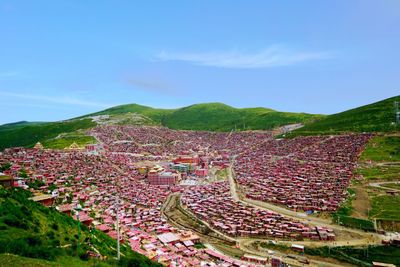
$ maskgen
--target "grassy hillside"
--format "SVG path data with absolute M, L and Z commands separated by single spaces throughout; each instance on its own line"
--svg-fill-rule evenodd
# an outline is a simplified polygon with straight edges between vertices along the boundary
M 327 133 L 335 133 L 344 131 L 359 132 L 386 132 L 397 131 L 400 129 L 398 125 L 397 128 L 393 123 L 395 120 L 394 101 L 400 101 L 400 96 L 389 98 L 375 103 L 360 107 L 336 114 L 330 115 L 317 121 L 304 125 L 306 126 L 293 132 L 296 135 L 304 134 Z
M 291 113 L 279 112 L 265 108 L 245 108 L 239 109 L 220 103 L 208 103 L 204 104 L 197 104 L 179 109 L 164 117 L 163 125 L 173 129 L 204 130 L 229 131 L 233 129 L 242 130 L 271 129 L 283 125 L 295 123 L 304 123 L 321 117 L 321 115 L 316 115 L 300 113 Z
M 38 125 L 45 123 L 46 122 L 34 122 L 22 121 L 18 121 L 20 122 L 11 123 L 0 125 L 0 132 L 3 131 L 9 130 L 11 129 L 22 128 L 27 126 Z
M 387 195 L 387 191 L 392 188 L 396 190 L 400 190 L 400 184 L 397 184 L 400 178 L 400 136 L 397 134 L 380 134 L 372 138 L 361 155 L 356 174 L 362 175 L 366 192 L 371 204 L 369 211 L 369 215 L 370 219 L 374 219 L 382 222 L 381 227 L 386 230 L 398 230 L 400 223 L 400 213 L 399 209 L 400 201 L 400 196 Z M 381 188 L 369 187 L 369 183 L 375 182 L 386 182 Z
M 12 124 L 8 124 L 0 126 L 0 151 L 5 148 L 18 146 L 31 147 L 37 142 L 41 142 L 46 148 L 63 148 L 75 142 L 79 145 L 83 145 L 94 141 L 92 138 L 85 136 L 83 130 L 91 128 L 97 125 L 90 117 L 101 115 L 109 115 L 109 119 L 102 119 L 102 123 L 108 124 L 157 125 L 162 125 L 174 129 L 229 131 L 233 129 L 244 130 L 271 129 L 278 126 L 295 123 L 305 123 L 323 117 L 320 115 L 316 115 L 301 113 L 291 113 L 279 112 L 265 108 L 247 108 L 239 109 L 219 103 L 207 103 L 194 105 L 178 109 L 158 109 L 135 104 L 124 105 L 118 106 L 101 111 L 65 121 L 47 123 L 43 122 L 38 123 L 20 122 Z M 68 134 L 61 138 L 55 138 L 61 134 Z
M 68 133 L 76 131 L 80 129 L 88 129 L 97 125 L 90 119 L 83 119 L 81 120 L 76 120 L 55 122 L 43 123 L 31 125 L 31 124 L 24 126 L 19 125 L 15 127 L 4 126 L 0 126 L 0 150 L 9 147 L 14 147 L 19 146 L 30 147 L 34 146 L 36 142 L 41 141 L 42 143 L 49 139 L 55 138 L 62 133 Z
M 44 148 L 59 149 L 63 149 L 70 146 L 74 143 L 78 145 L 79 147 L 83 147 L 88 144 L 93 144 L 97 143 L 97 141 L 94 137 L 85 135 L 86 134 L 82 134 L 75 132 L 73 133 L 67 134 L 63 134 L 59 137 L 45 140 L 42 144 Z
M 89 116 L 104 115 L 119 115 L 129 113 L 136 113 L 146 117 L 150 119 L 155 123 L 160 125 L 164 117 L 169 115 L 175 111 L 175 109 L 159 109 L 141 105 L 135 104 L 128 104 L 126 105 L 122 105 L 114 107 L 98 112 L 83 116 L 85 117 Z
M 361 161 L 365 161 L 369 160 L 378 162 L 393 161 L 400 161 L 400 135 L 391 135 L 387 136 L 375 136 L 368 144 L 363 152 L 361 156 Z
M 111 118 L 121 118 L 121 115 L 129 113 L 135 113 L 151 120 L 144 123 L 149 124 L 159 124 L 174 129 L 197 130 L 206 130 L 229 131 L 236 128 L 237 130 L 250 129 L 271 129 L 275 127 L 287 124 L 308 122 L 324 116 L 301 113 L 294 113 L 278 112 L 271 109 L 263 108 L 245 108 L 239 109 L 220 103 L 205 103 L 203 104 L 197 104 L 177 109 L 158 109 L 135 104 L 122 105 L 80 117 L 81 118 L 87 118 L 88 116 L 105 115 L 110 115 Z
M 274 244 L 270 242 L 261 242 L 260 246 L 264 248 L 282 252 L 288 254 L 302 256 L 316 256 L 324 258 L 332 258 L 340 261 L 349 263 L 355 266 L 370 267 L 372 266 L 372 262 L 379 262 L 396 264 L 396 266 L 399 266 L 400 260 L 400 248 L 393 246 L 384 246 L 374 245 L 355 247 L 348 246 L 336 247 L 330 247 L 326 246 L 322 247 L 312 247 L 306 246 L 304 253 L 294 251 L 291 247 L 283 244 Z
M 33 123 L 21 122 L 0 126 L 0 151 L 7 147 L 20 146 L 30 147 L 39 141 L 46 144 L 50 147 L 60 148 L 66 144 L 76 142 L 82 145 L 92 140 L 81 136 L 75 140 L 71 138 L 64 140 L 54 140 L 60 133 L 71 133 L 93 127 L 97 125 L 90 117 L 101 115 L 109 115 L 109 118 L 102 121 L 103 124 L 162 125 L 174 129 L 223 131 L 238 130 L 267 130 L 289 124 L 302 123 L 306 126 L 297 130 L 289 136 L 304 135 L 327 134 L 353 131 L 358 132 L 383 132 L 398 131 L 399 127 L 392 124 L 395 118 L 394 109 L 394 100 L 400 101 L 400 95 L 382 101 L 329 116 L 300 113 L 279 112 L 274 110 L 260 107 L 256 108 L 236 108 L 220 103 L 213 103 L 197 104 L 177 109 L 159 109 L 135 104 L 121 105 L 66 121 L 48 123 L 38 122 Z
M 29 258 L 35 258 L 55 262 L 74 262 L 74 266 L 114 266 L 118 264 L 112 259 L 116 257 L 116 242 L 106 235 L 99 231 L 95 230 L 90 230 L 82 224 L 79 236 L 77 224 L 71 217 L 48 208 L 29 200 L 30 192 L 19 189 L 6 190 L 0 187 L 0 254 L 5 253 L 17 255 Z M 121 251 L 123 258 L 119 265 L 127 266 L 129 262 L 136 265 L 130 266 L 160 266 L 158 263 L 154 263 L 144 256 L 132 251 L 128 246 L 122 244 Z M 95 253 L 99 252 L 102 256 L 106 256 L 109 260 L 103 261 L 93 259 L 89 260 L 86 255 L 87 250 Z M 17 261 L 30 261 L 24 258 L 16 258 Z M 5 255 L 0 256 L 0 262 L 4 260 Z M 38 264 L 44 262 L 38 261 Z
M 113 266 L 109 263 L 100 261 L 101 260 L 96 260 L 82 261 L 79 257 L 65 256 L 60 256 L 54 261 L 25 257 L 21 256 L 7 253 L 3 253 L 5 254 L 0 254 L 0 267 L 26 266 L 29 267 L 47 267 L 51 266 L 60 267 L 72 267 L 70 266 L 79 267 L 87 267 L 91 266 L 102 267 L 108 267 Z

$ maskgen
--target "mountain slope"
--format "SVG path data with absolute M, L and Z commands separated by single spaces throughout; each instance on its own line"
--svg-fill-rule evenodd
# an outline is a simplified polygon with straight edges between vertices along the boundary
M 123 115 L 129 113 L 140 114 L 140 115 L 149 119 L 155 124 L 161 124 L 163 118 L 169 115 L 175 111 L 175 109 L 159 109 L 141 105 L 135 104 L 127 104 L 125 105 L 121 105 L 117 106 L 98 112 L 86 115 L 78 118 L 84 118 L 96 116 L 101 115 L 110 115 L 111 117 L 115 117 L 119 115 Z
M 324 117 L 314 122 L 306 124 L 304 127 L 293 132 L 293 135 L 319 133 L 332 133 L 345 131 L 358 132 L 385 132 L 396 131 L 400 130 L 399 126 L 394 125 L 395 118 L 394 101 L 400 101 L 400 96 L 396 96 L 391 98 L 353 109 Z
M 22 121 L 18 121 L 20 122 L 11 123 L 0 125 L 0 131 L 4 131 L 6 130 L 20 128 L 33 125 L 39 125 L 44 123 L 46 122 L 34 122 Z
M 398 131 L 399 127 L 392 124 L 395 118 L 394 109 L 394 101 L 400 101 L 400 95 L 382 101 L 328 116 L 302 113 L 295 113 L 281 112 L 266 108 L 259 107 L 255 108 L 236 108 L 220 103 L 213 103 L 197 104 L 177 109 L 159 109 L 136 104 L 121 105 L 101 111 L 65 121 L 45 123 L 41 122 L 37 123 L 21 122 L 0 126 L 0 151 L 6 147 L 21 146 L 31 147 L 38 141 L 55 148 L 61 148 L 75 142 L 82 145 L 91 140 L 85 137 L 85 130 L 94 127 L 99 124 L 160 125 L 173 129 L 196 130 L 229 131 L 234 130 L 268 130 L 288 124 L 302 123 L 306 126 L 294 131 L 291 135 L 325 134 L 345 132 L 381 132 Z M 66 138 L 60 140 L 60 134 Z
M 81 225 L 81 230 L 79 234 L 77 224 L 71 217 L 41 205 L 28 199 L 31 193 L 21 189 L 14 189 L 6 190 L 0 186 L 0 253 L 8 253 L 31 258 L 37 258 L 56 262 L 61 258 L 69 258 L 75 265 L 84 266 L 113 266 L 117 265 L 115 261 L 111 260 L 107 261 L 88 261 L 85 255 L 87 251 L 98 253 L 112 260 L 116 255 L 116 241 L 99 231 L 95 230 L 90 231 L 85 225 Z M 134 266 L 162 266 L 153 262 L 144 256 L 132 251 L 128 245 L 121 245 L 121 251 L 124 256 L 123 262 L 127 263 L 130 261 L 139 264 Z
M 10 125 L 0 126 L 0 150 L 9 147 L 22 146 L 29 147 L 33 147 L 37 141 L 44 142 L 50 139 L 57 137 L 60 133 L 68 133 L 76 131 L 82 129 L 88 129 L 97 125 L 90 119 L 81 119 L 79 120 L 75 120 L 55 122 L 42 123 L 38 124 L 19 125 L 19 124 L 14 127 L 10 127 Z
M 169 128 L 175 129 L 198 130 L 229 131 L 234 129 L 239 130 L 268 130 L 280 126 L 295 123 L 302 123 L 322 117 L 321 115 L 317 115 L 301 113 L 290 113 L 274 111 L 275 110 L 260 107 L 258 108 L 236 108 L 220 103 L 206 103 L 193 105 L 179 109 L 164 117 L 163 125 Z
M 134 104 L 123 105 L 114 107 L 94 113 L 71 119 L 66 121 L 42 123 L 36 123 L 22 122 L 0 126 L 0 150 L 9 147 L 19 146 L 32 147 L 38 141 L 51 148 L 62 148 L 75 142 L 83 146 L 88 139 L 81 136 L 84 135 L 84 130 L 94 127 L 99 124 L 148 125 L 160 125 L 175 129 L 229 131 L 234 129 L 241 130 L 268 130 L 278 126 L 295 123 L 305 123 L 323 117 L 322 115 L 317 115 L 301 113 L 292 113 L 280 112 L 265 108 L 243 108 L 239 109 L 220 103 L 208 103 L 204 104 L 198 104 L 177 109 L 160 109 Z M 59 140 L 60 134 L 64 134 L 65 138 Z M 70 136 L 75 136 L 80 137 L 75 139 Z

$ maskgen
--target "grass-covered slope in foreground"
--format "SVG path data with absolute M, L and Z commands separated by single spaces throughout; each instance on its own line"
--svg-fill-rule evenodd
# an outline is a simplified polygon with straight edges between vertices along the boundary
M 70 217 L 57 211 L 43 206 L 28 199 L 30 192 L 19 189 L 13 189 L 7 190 L 1 187 L 0 188 L 0 258 L 2 262 L 6 256 L 1 254 L 12 254 L 30 258 L 38 258 L 43 260 L 55 262 L 59 266 L 114 266 L 118 265 L 127 266 L 128 262 L 134 266 L 161 266 L 151 261 L 144 256 L 132 251 L 128 246 L 122 245 L 121 252 L 123 255 L 123 259 L 119 264 L 113 259 L 116 255 L 116 242 L 106 235 L 99 231 L 95 230 L 90 231 L 86 226 L 82 225 L 80 235 L 78 235 L 78 231 L 77 222 Z M 99 260 L 87 259 L 86 254 L 87 251 L 98 252 L 103 256 L 105 256 L 109 259 L 104 261 Z M 15 258 L 12 260 L 29 261 L 29 259 L 21 258 Z
M 388 132 L 400 130 L 400 127 L 395 125 L 395 114 L 394 101 L 400 101 L 400 96 L 389 98 L 378 102 L 339 113 L 327 116 L 326 117 L 311 123 L 306 124 L 304 127 L 293 132 L 293 135 L 326 133 L 333 133 L 350 131 L 351 132 Z

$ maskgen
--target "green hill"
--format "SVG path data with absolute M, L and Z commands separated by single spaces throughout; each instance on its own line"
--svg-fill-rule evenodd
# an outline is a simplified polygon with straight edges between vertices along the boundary
M 89 142 L 96 141 L 85 136 L 85 130 L 94 127 L 99 123 L 104 124 L 145 125 L 160 125 L 175 129 L 198 130 L 229 131 L 234 129 L 239 130 L 268 130 L 280 126 L 288 124 L 309 122 L 324 116 L 302 113 L 292 113 L 280 112 L 265 108 L 236 108 L 220 103 L 206 103 L 193 105 L 177 109 L 160 109 L 134 104 L 122 105 L 114 107 L 98 112 L 71 119 L 66 121 L 54 122 L 42 122 L 38 123 L 22 122 L 0 126 L 0 150 L 9 147 L 21 146 L 28 147 L 33 147 L 36 142 L 41 142 L 45 147 L 54 148 L 63 148 L 75 142 L 79 145 L 83 145 Z
M 144 256 L 132 251 L 128 245 L 121 245 L 122 260 L 118 263 L 113 259 L 116 257 L 116 241 L 99 231 L 95 230 L 90 230 L 82 224 L 80 234 L 78 232 L 77 222 L 70 217 L 55 210 L 41 205 L 28 199 L 31 193 L 21 189 L 13 189 L 7 190 L 1 187 L 0 188 L 0 264 L 7 259 L 12 261 L 35 265 L 46 266 L 48 261 L 55 263 L 60 266 L 79 266 L 162 266 L 153 262 Z M 95 253 L 100 253 L 103 257 L 106 256 L 109 260 L 88 259 L 86 252 L 88 251 Z M 22 257 L 9 256 L 8 254 L 18 255 Z M 30 258 L 40 259 L 42 260 L 30 260 Z
M 4 131 L 6 130 L 20 128 L 31 125 L 39 125 L 44 123 L 46 122 L 34 122 L 22 121 L 18 121 L 20 122 L 11 123 L 0 125 L 0 131 Z
M 395 116 L 394 101 L 400 101 L 400 96 L 397 96 L 374 103 L 353 109 L 339 113 L 327 116 L 316 121 L 307 124 L 303 127 L 293 132 L 293 135 L 328 133 L 349 132 L 387 132 L 398 131 L 400 128 L 394 124 L 395 120 Z
M 228 131 L 235 130 L 269 130 L 283 125 L 299 123 L 306 124 L 303 128 L 294 131 L 290 136 L 322 134 L 333 134 L 343 132 L 387 132 L 400 130 L 393 123 L 395 118 L 394 109 L 394 100 L 400 101 L 400 95 L 375 103 L 328 116 L 303 113 L 297 113 L 281 112 L 262 107 L 252 108 L 236 108 L 220 103 L 210 103 L 198 104 L 176 109 L 159 109 L 136 104 L 121 105 L 101 111 L 65 121 L 55 122 L 20 122 L 0 126 L 0 151 L 7 147 L 20 146 L 31 147 L 40 140 L 48 148 L 62 148 L 75 142 L 81 145 L 96 141 L 85 136 L 85 130 L 100 124 L 145 125 L 161 125 L 173 129 L 196 130 Z
M 322 115 L 317 115 L 301 113 L 292 113 L 273 111 L 275 110 L 260 107 L 256 108 L 236 108 L 220 103 L 208 103 L 204 104 L 198 104 L 178 109 L 164 118 L 162 122 L 163 125 L 173 129 L 200 130 L 229 131 L 233 129 L 240 130 L 267 130 L 284 125 L 298 123 L 304 123 L 322 117 Z
M 159 109 L 141 105 L 135 104 L 127 104 L 125 105 L 121 105 L 117 106 L 98 112 L 90 114 L 81 117 L 79 118 L 84 118 L 89 116 L 106 115 L 116 116 L 125 114 L 130 113 L 136 113 L 141 115 L 151 120 L 155 124 L 161 124 L 164 117 L 169 115 L 175 111 L 175 109 Z
M 97 125 L 90 119 L 80 119 L 78 120 L 63 121 L 57 122 L 53 122 L 34 124 L 28 124 L 23 126 L 18 124 L 11 128 L 9 124 L 0 126 L 0 150 L 9 147 L 23 146 L 26 147 L 33 147 L 37 141 L 46 142 L 46 140 L 52 139 L 56 137 L 62 133 L 69 133 L 74 132 L 81 129 L 88 129 Z

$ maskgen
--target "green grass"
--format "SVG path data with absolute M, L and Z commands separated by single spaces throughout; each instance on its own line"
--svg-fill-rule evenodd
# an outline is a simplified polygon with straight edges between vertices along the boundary
M 47 122 L 34 122 L 22 121 L 18 121 L 20 122 L 11 123 L 0 125 L 0 131 L 7 131 L 5 130 L 20 128 L 28 126 L 37 125 L 43 124 Z
M 46 146 L 53 148 L 63 148 L 71 143 L 71 138 L 65 138 L 65 140 L 55 140 L 54 138 L 61 134 L 68 133 L 72 133 L 78 130 L 85 130 L 96 126 L 96 123 L 92 121 L 89 117 L 99 115 L 110 115 L 110 119 L 118 120 L 120 124 L 128 124 L 162 125 L 173 129 L 190 130 L 207 130 L 218 131 L 245 130 L 268 130 L 280 126 L 288 124 L 309 122 L 324 117 L 321 115 L 317 115 L 302 113 L 293 113 L 279 112 L 265 108 L 244 108 L 240 109 L 219 103 L 207 103 L 205 104 L 199 104 L 177 109 L 159 109 L 133 104 L 124 105 L 118 106 L 98 112 L 79 117 L 68 121 L 30 123 L 32 122 L 21 122 L 10 124 L 0 126 L 0 151 L 8 147 L 14 147 L 18 146 L 29 147 L 33 147 L 36 142 L 40 142 Z M 128 113 L 136 113 L 141 115 L 142 120 L 136 121 L 128 116 Z M 86 138 L 77 138 L 75 142 L 85 144 L 92 141 Z
M 372 266 L 372 262 L 377 261 L 377 262 L 392 263 L 399 267 L 400 261 L 400 248 L 391 246 L 370 246 L 365 248 L 353 247 L 340 247 L 330 248 L 326 247 L 316 248 L 305 248 L 305 254 L 312 255 L 324 257 L 331 257 L 339 260 L 348 262 L 354 264 L 358 266 Z
M 271 129 L 278 126 L 295 123 L 301 123 L 308 122 L 315 119 L 323 117 L 322 115 L 317 115 L 302 113 L 294 113 L 278 112 L 271 109 L 263 108 L 245 108 L 239 109 L 220 103 L 206 103 L 202 104 L 197 104 L 177 109 L 159 109 L 133 104 L 119 106 L 95 113 L 89 116 L 106 114 L 113 115 L 123 114 L 128 112 L 140 114 L 150 119 L 154 122 L 173 129 L 190 130 L 210 130 L 217 131 L 244 130 L 267 129 Z
M 378 162 L 387 161 L 400 161 L 400 136 L 376 136 L 369 142 L 366 148 L 362 154 L 360 159 L 363 161 L 369 160 Z
M 357 266 L 361 266 L 370 267 L 374 261 L 394 264 L 399 267 L 400 261 L 400 247 L 388 246 L 377 246 L 353 247 L 345 246 L 343 247 L 321 247 L 315 248 L 309 247 L 305 247 L 305 255 L 316 256 L 327 258 L 332 258 L 336 259 L 340 261 L 347 262 L 353 264 Z M 286 254 L 301 254 L 291 249 L 289 246 L 282 244 L 275 244 L 268 242 L 261 242 L 260 246 L 264 248 L 273 250 L 277 250 Z
M 42 143 L 44 147 L 44 148 L 59 149 L 63 149 L 70 146 L 71 144 L 75 143 L 79 146 L 82 147 L 88 144 L 92 144 L 97 143 L 97 140 L 93 137 L 80 134 L 69 134 L 63 136 L 59 138 L 55 138 L 46 140 Z
M 334 213 L 333 212 L 332 217 L 333 221 L 341 225 L 343 225 L 347 227 L 361 229 L 367 231 L 375 231 L 373 222 L 369 220 L 362 219 L 356 218 L 351 216 L 353 211 L 352 202 L 355 191 L 349 187 L 348 191 L 350 195 L 340 206 L 338 210 Z
M 293 113 L 279 112 L 265 108 L 236 108 L 220 103 L 207 103 L 205 104 L 198 104 L 178 109 L 164 118 L 162 122 L 163 125 L 173 129 L 196 130 L 228 131 L 235 130 L 252 130 L 261 129 L 265 130 L 288 124 L 309 122 L 323 116 L 303 113 Z
M 390 166 L 386 165 L 384 166 L 372 166 L 368 167 L 364 166 L 359 168 L 356 170 L 356 174 L 362 174 L 365 179 L 372 180 L 396 180 L 400 178 L 400 165 L 395 166 L 391 165 Z
M 372 197 L 371 206 L 370 216 L 371 218 L 394 221 L 400 221 L 400 196 L 381 195 L 383 196 L 378 196 Z
M 390 183 L 382 185 L 384 187 L 390 188 L 398 190 L 400 190 L 400 183 Z
M 138 113 L 145 119 L 140 123 L 154 125 L 162 125 L 172 129 L 189 130 L 229 131 L 234 130 L 268 130 L 288 124 L 302 123 L 306 126 L 286 136 L 291 137 L 299 135 L 334 134 L 345 132 L 360 132 L 364 131 L 371 132 L 384 132 L 399 131 L 398 127 L 392 125 L 394 118 L 394 111 L 393 104 L 395 100 L 400 101 L 400 97 L 398 96 L 372 104 L 329 116 L 301 113 L 281 112 L 266 108 L 259 107 L 255 108 L 236 108 L 220 103 L 213 103 L 197 104 L 177 109 L 159 109 L 135 104 L 131 104 L 118 106 L 67 121 L 46 123 L 40 122 L 20 122 L 0 126 L 0 151 L 5 148 L 18 146 L 31 147 L 38 141 L 44 143 L 62 133 L 68 133 L 97 126 L 87 117 L 98 115 L 122 116 L 128 113 Z M 380 144 L 385 149 L 381 152 L 371 147 L 368 153 L 371 157 L 384 159 L 388 155 L 399 160 L 398 138 L 385 138 Z M 133 120 L 127 118 L 121 124 L 138 124 Z M 50 142 L 50 146 L 60 147 L 65 144 L 55 144 Z
M 54 262 L 65 262 L 65 266 L 72 262 L 74 266 L 88 266 L 83 256 L 88 251 L 99 251 L 102 256 L 105 256 L 111 259 L 104 263 L 111 266 L 118 264 L 112 260 L 116 255 L 116 241 L 112 239 L 103 233 L 94 229 L 90 230 L 85 225 L 81 225 L 81 233 L 78 235 L 77 221 L 68 216 L 29 200 L 30 192 L 19 189 L 11 189 L 7 190 L 0 187 L 0 254 L 8 253 L 30 258 L 37 258 Z M 121 245 L 121 254 L 124 255 L 122 262 L 124 267 L 130 262 L 135 262 L 144 266 L 160 266 L 159 264 L 151 262 L 148 258 L 133 251 L 127 245 Z M 74 259 L 65 259 L 72 256 Z
M 342 215 L 334 218 L 335 222 L 336 222 L 341 225 L 352 228 L 359 229 L 366 231 L 375 231 L 374 225 L 372 221 L 363 219 L 356 218 L 349 216 Z
M 104 267 L 116 266 L 114 264 L 110 263 L 104 261 L 91 259 L 87 261 L 83 261 L 76 257 L 66 256 L 62 256 L 58 257 L 55 261 L 51 261 L 39 259 L 25 257 L 17 255 L 9 254 L 0 254 L 0 267 L 18 266 L 41 267 L 53 266 L 62 267 L 68 267 L 72 266 L 77 267 L 87 267 L 91 266 Z
M 394 105 L 394 101 L 400 101 L 400 96 L 396 96 L 388 99 L 364 106 L 328 116 L 314 122 L 308 123 L 302 128 L 294 131 L 292 135 L 300 135 L 313 133 L 318 134 L 322 132 L 330 133 L 351 132 L 391 132 L 400 130 L 399 126 L 395 126 L 393 123 L 395 120 Z
M 11 254 L 0 254 L 0 267 L 17 266 L 26 266 L 35 267 L 56 266 L 63 266 L 57 263 L 44 260 L 38 259 L 29 258 Z
M 197 249 L 203 249 L 207 247 L 202 243 L 197 243 L 193 246 Z
M 64 121 L 59 122 L 41 123 L 37 125 L 32 125 L 13 127 L 8 127 L 5 129 L 0 126 L 0 150 L 9 147 L 18 147 L 16 146 L 33 147 L 38 141 L 43 143 L 47 140 L 57 137 L 60 133 L 67 133 L 74 132 L 81 129 L 87 129 L 95 126 L 96 124 L 90 119 L 84 119 L 80 120 Z
M 349 197 L 343 202 L 342 202 L 340 206 L 334 214 L 331 215 L 335 216 L 351 216 L 353 208 L 352 207 L 352 202 L 355 193 L 353 189 L 348 188 L 347 190 L 349 194 Z
M 105 115 L 119 115 L 127 113 L 137 113 L 149 118 L 154 122 L 160 124 L 165 116 L 169 115 L 175 111 L 174 109 L 159 109 L 141 105 L 135 104 L 126 104 L 128 105 L 123 105 L 117 106 L 98 112 L 87 115 L 78 118 L 83 118 L 88 116 Z

